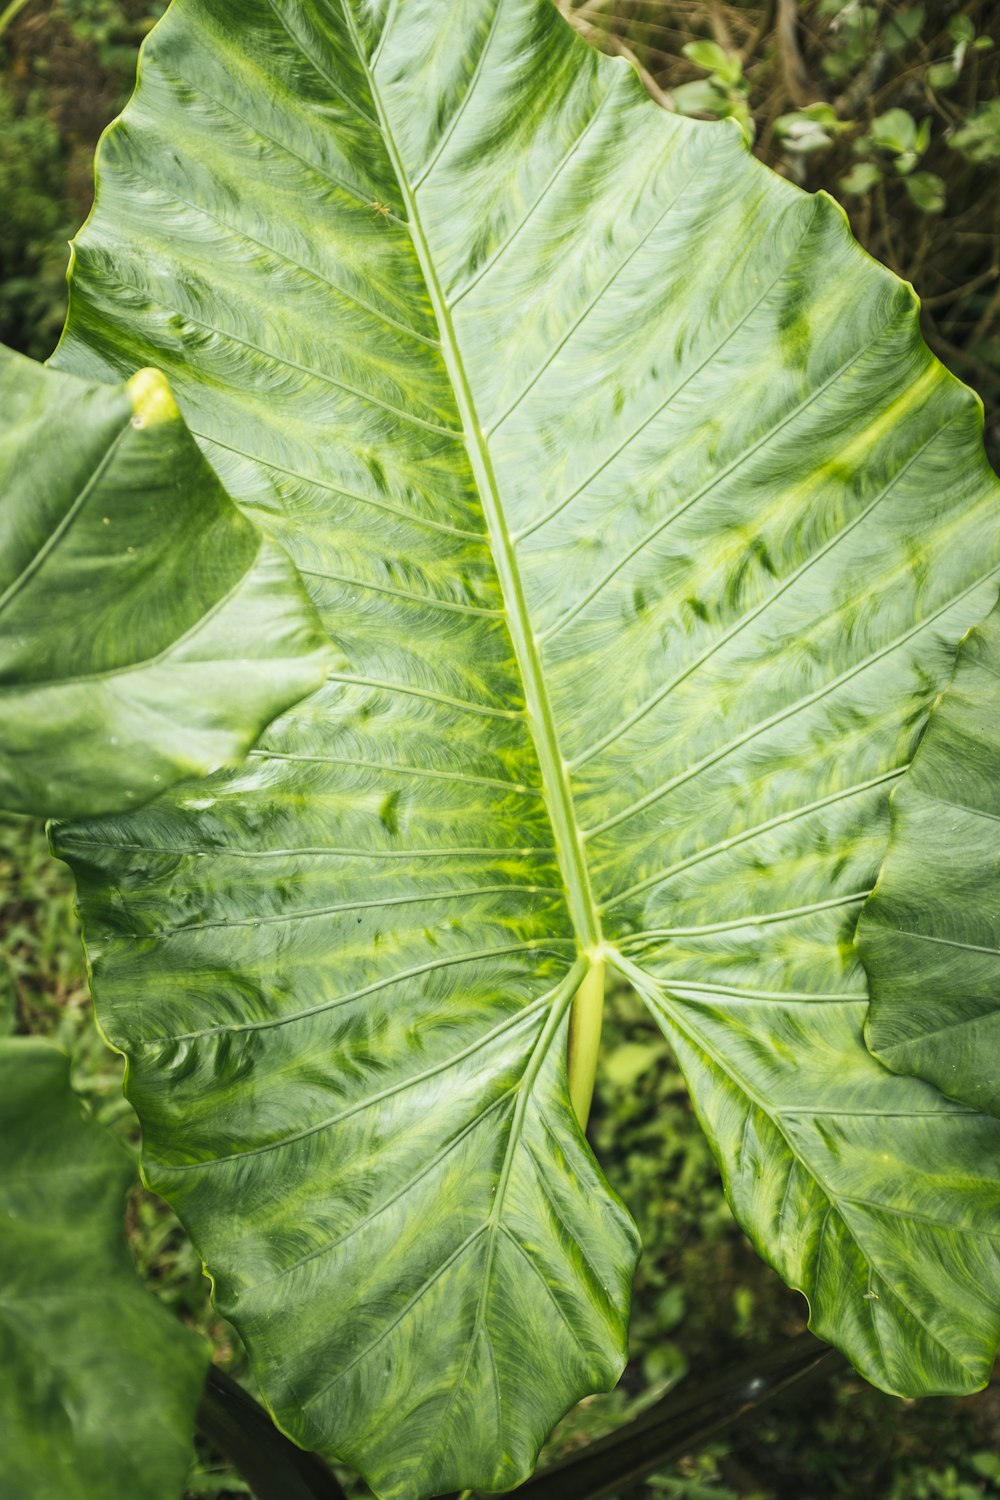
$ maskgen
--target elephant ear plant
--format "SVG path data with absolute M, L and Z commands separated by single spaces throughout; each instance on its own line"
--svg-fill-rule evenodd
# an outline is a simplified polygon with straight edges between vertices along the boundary
M 992 608 L 999 574 L 998 487 L 981 449 L 979 406 L 921 344 L 913 292 L 862 254 L 832 200 L 804 195 L 751 160 L 737 127 L 700 125 L 660 110 L 625 60 L 597 55 L 544 0 L 176 0 L 144 46 L 136 95 L 99 150 L 96 207 L 73 249 L 70 317 L 53 365 L 94 383 L 161 369 L 219 484 L 293 558 L 337 651 L 321 688 L 274 722 L 240 766 L 170 787 L 141 809 L 55 827 L 55 848 L 75 869 L 101 1029 L 128 1060 L 128 1093 L 143 1125 L 143 1174 L 186 1223 L 278 1424 L 300 1444 L 346 1461 L 392 1500 L 513 1486 L 529 1475 L 545 1433 L 576 1398 L 614 1383 L 622 1368 L 636 1231 L 582 1135 L 597 1062 L 605 972 L 627 981 L 674 1046 L 739 1220 L 763 1256 L 810 1300 L 811 1326 L 882 1388 L 908 1395 L 970 1391 L 986 1382 L 1000 1333 L 1000 1119 L 878 1061 L 865 1043 L 868 987 L 852 935 L 888 840 L 888 806 L 965 632 Z

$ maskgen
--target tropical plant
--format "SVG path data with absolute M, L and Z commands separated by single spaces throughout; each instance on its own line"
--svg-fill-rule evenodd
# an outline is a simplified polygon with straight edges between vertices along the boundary
M 918 1078 L 891 1073 L 864 1044 L 868 992 L 852 934 L 887 843 L 889 792 L 903 776 L 961 637 L 993 604 L 1000 565 L 996 482 L 981 451 L 981 409 L 921 344 L 912 291 L 862 255 L 831 199 L 809 198 L 750 159 L 739 127 L 693 123 L 656 107 L 625 60 L 593 52 L 545 0 L 488 0 L 447 8 L 419 0 L 177 0 L 145 45 L 136 96 L 100 150 L 96 209 L 74 245 L 69 319 L 54 365 L 95 385 L 159 368 L 209 463 L 197 481 L 274 536 L 296 563 L 338 652 L 324 686 L 275 721 L 240 766 L 166 788 L 144 808 L 55 826 L 54 847 L 75 869 L 101 1028 L 128 1060 L 128 1093 L 143 1126 L 143 1174 L 187 1225 L 279 1425 L 299 1443 L 352 1464 L 386 1497 L 521 1483 L 550 1427 L 575 1398 L 619 1376 L 637 1234 L 583 1137 L 598 1052 L 605 968 L 626 979 L 675 1047 L 740 1221 L 764 1257 L 810 1300 L 812 1326 L 879 1386 L 910 1395 L 975 1389 L 986 1380 L 1000 1333 L 1000 1123 Z

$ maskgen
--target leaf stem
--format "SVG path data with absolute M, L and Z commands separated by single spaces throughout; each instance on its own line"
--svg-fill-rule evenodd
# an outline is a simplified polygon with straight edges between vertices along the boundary
M 601 1038 L 605 984 L 605 964 L 603 954 L 591 956 L 590 967 L 575 995 L 571 1011 L 568 1050 L 568 1077 L 571 1100 L 581 1128 L 586 1129 L 592 1100 Z
M 196 1419 L 198 1430 L 231 1461 L 252 1489 L 256 1500 L 345 1500 L 344 1492 L 332 1472 L 318 1455 L 302 1450 L 280 1431 L 266 1412 L 250 1395 L 224 1372 L 213 1366 L 210 1370 Z

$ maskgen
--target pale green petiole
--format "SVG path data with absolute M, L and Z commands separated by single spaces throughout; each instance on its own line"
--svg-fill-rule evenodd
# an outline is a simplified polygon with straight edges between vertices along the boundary
M 590 955 L 590 967 L 573 1000 L 570 1023 L 568 1055 L 568 1071 L 571 1100 L 581 1127 L 586 1127 L 592 1100 L 601 1035 L 605 978 L 605 963 L 603 953 L 599 950 Z

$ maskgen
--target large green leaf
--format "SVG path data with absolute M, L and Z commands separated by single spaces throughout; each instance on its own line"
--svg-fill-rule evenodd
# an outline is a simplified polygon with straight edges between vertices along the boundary
M 273 716 L 323 683 L 331 652 L 288 557 L 235 507 L 187 430 L 162 374 L 143 369 L 124 386 L 97 385 L 49 370 L 0 346 L 0 806 L 43 815 L 77 817 L 135 806 L 178 780 L 238 760 Z
M 140 816 L 62 831 L 61 848 L 77 869 L 103 1027 L 127 1056 L 149 1178 L 189 1224 L 280 1422 L 304 1444 L 342 1455 L 391 1496 L 510 1485 L 528 1471 L 541 1435 L 576 1395 L 614 1380 L 621 1365 L 635 1232 L 592 1161 L 572 1111 L 565 1060 L 572 996 L 588 973 L 570 1044 L 574 1095 L 585 1106 L 604 960 L 631 977 L 677 1044 L 741 1219 L 765 1255 L 811 1298 L 813 1327 L 890 1390 L 968 1390 L 985 1381 L 1000 1328 L 1000 1126 L 882 1069 L 864 1047 L 865 984 L 851 935 L 886 841 L 887 803 L 965 629 L 986 610 L 1000 566 L 997 490 L 981 451 L 978 407 L 920 343 L 913 293 L 862 255 L 830 199 L 807 197 L 751 162 L 736 128 L 698 126 L 654 107 L 625 63 L 594 54 L 544 0 L 178 0 L 146 45 L 137 96 L 101 148 L 96 212 L 77 242 L 63 366 L 107 378 L 151 361 L 168 370 L 182 408 L 230 491 L 290 549 L 349 664 L 323 692 L 277 724 L 240 772 L 161 798 Z
M 871 1008 L 867 1029 L 868 1045 L 893 1069 L 932 1080 L 946 1095 L 1000 1117 L 1000 795 L 1000 605 L 962 642 L 954 677 L 933 711 L 912 765 L 891 799 L 892 836 L 879 881 L 858 923 L 857 942 L 870 979 Z
M 138 1281 L 124 1238 L 125 1193 L 136 1175 L 126 1151 L 86 1114 L 69 1085 L 69 1059 L 47 1043 L 19 1037 L 0 1041 L 0 1428 L 0 1494 L 13 1500 L 178 1500 L 193 1454 L 194 1419 L 208 1361 L 209 1345 L 174 1319 Z

